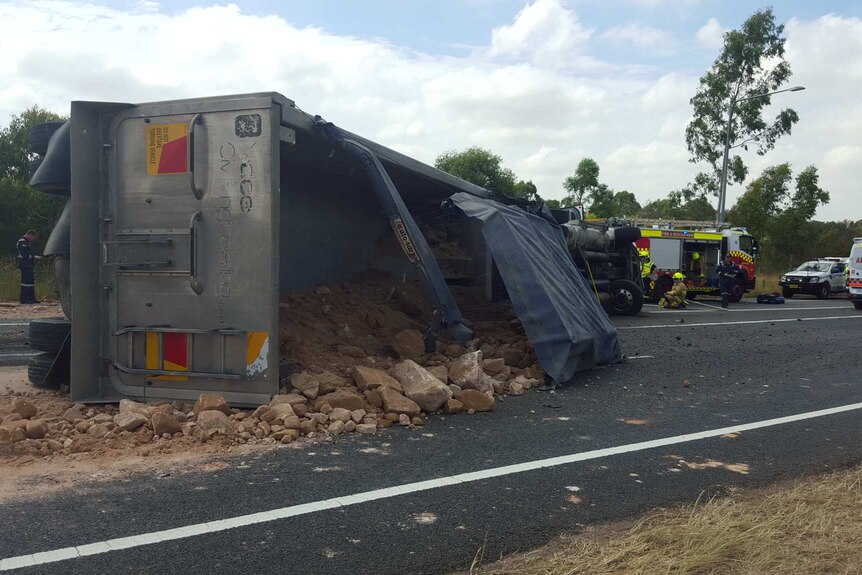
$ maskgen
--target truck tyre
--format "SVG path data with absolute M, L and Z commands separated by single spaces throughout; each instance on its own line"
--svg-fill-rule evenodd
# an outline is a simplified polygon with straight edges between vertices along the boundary
M 34 387 L 43 388 L 51 388 L 46 382 L 46 377 L 56 357 L 56 353 L 42 353 L 32 357 L 28 360 L 28 378 L 30 382 Z
M 61 349 L 63 343 L 70 332 L 71 328 L 70 322 L 63 318 L 49 318 L 45 319 L 34 319 L 30 321 L 29 330 L 29 343 L 31 348 L 35 350 L 55 354 Z
M 31 128 L 29 135 L 29 152 L 43 156 L 46 154 L 51 136 L 66 122 L 60 121 L 56 121 L 39 124 Z
M 608 311 L 615 315 L 636 315 L 641 311 L 644 301 L 643 292 L 635 283 L 629 280 L 616 280 L 611 282 L 610 287 L 610 293 L 612 297 L 612 301 Z
M 789 299 L 793 298 L 795 292 L 794 291 L 787 288 L 782 288 L 782 295 L 785 299 Z
M 858 310 L 862 310 L 862 301 L 854 301 L 853 304 L 855 309 Z
M 816 294 L 817 299 L 828 299 L 831 294 L 831 288 L 829 282 L 824 282 L 818 286 Z
M 54 271 L 55 281 L 58 290 L 61 307 L 67 319 L 71 321 L 72 317 L 71 283 L 70 274 L 70 265 L 68 256 L 58 256 L 54 258 Z
M 734 284 L 733 290 L 729 298 L 729 302 L 735 303 L 739 302 L 742 298 L 745 292 L 744 284 L 741 281 L 737 280 Z

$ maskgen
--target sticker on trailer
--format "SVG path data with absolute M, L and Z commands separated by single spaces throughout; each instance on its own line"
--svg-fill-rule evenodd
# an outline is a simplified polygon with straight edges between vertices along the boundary
M 416 263 L 419 259 L 411 238 L 410 237 L 403 222 L 399 217 L 390 222 L 405 255 L 411 263 Z
M 252 376 L 266 371 L 268 367 L 269 339 L 269 334 L 266 332 L 250 332 L 247 336 L 247 368 L 246 372 L 247 376 Z
M 184 123 L 170 123 L 168 124 L 148 124 L 146 131 L 146 155 L 147 175 L 152 176 L 156 175 L 175 174 L 188 172 L 188 126 Z
M 170 333 L 146 332 L 146 369 L 151 370 L 182 371 L 189 371 L 189 350 L 188 333 Z M 188 377 L 179 375 L 156 375 L 152 379 L 180 381 L 188 381 Z

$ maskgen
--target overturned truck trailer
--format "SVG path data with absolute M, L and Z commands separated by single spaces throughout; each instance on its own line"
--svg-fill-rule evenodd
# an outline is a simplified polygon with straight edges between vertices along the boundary
M 617 334 L 569 255 L 560 226 L 536 207 L 476 186 L 348 132 L 298 109 L 293 102 L 275 92 L 140 104 L 73 102 L 70 121 L 54 133 L 31 183 L 46 192 L 70 196 L 69 203 L 45 250 L 54 255 L 64 308 L 72 323 L 69 360 L 71 396 L 76 401 L 116 401 L 120 398 L 193 400 L 203 391 L 220 391 L 231 404 L 265 403 L 279 388 L 279 294 L 346 280 L 369 270 L 385 271 L 404 281 L 420 280 L 432 312 L 425 328 L 425 350 L 433 350 L 438 338 L 467 342 L 471 338 L 470 318 L 463 318 L 448 287 L 452 284 L 480 286 L 489 301 L 508 297 L 545 371 L 557 382 L 568 382 L 576 372 L 621 359 Z M 443 220 L 467 254 L 435 254 L 425 237 Z M 389 241 L 396 249 L 381 249 Z

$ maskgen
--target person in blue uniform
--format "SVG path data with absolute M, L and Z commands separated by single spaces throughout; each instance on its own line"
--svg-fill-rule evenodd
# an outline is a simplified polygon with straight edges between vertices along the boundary
M 733 292 L 738 277 L 741 271 L 740 267 L 733 262 L 730 255 L 726 254 L 722 263 L 715 269 L 718 276 L 722 299 L 721 300 L 721 308 L 728 308 L 729 303 L 729 299 Z
M 18 241 L 16 246 L 17 264 L 21 274 L 20 291 L 20 296 L 19 300 L 21 304 L 32 304 L 41 303 L 36 299 L 35 292 L 35 279 L 34 274 L 35 262 L 42 257 L 32 253 L 32 245 L 37 239 L 37 233 L 33 230 L 28 230 Z

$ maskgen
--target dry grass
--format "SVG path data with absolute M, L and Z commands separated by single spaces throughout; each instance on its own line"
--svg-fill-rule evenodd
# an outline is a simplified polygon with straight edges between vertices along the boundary
M 14 258 L 0 257 L 0 301 L 18 301 L 20 294 L 20 273 Z M 35 270 L 36 290 L 37 299 L 45 301 L 54 301 L 58 298 L 53 272 L 53 261 L 48 259 L 37 262 Z
M 758 272 L 754 289 L 746 294 L 746 297 L 755 297 L 762 293 L 771 293 L 776 292 L 781 293 L 781 289 L 778 283 L 781 274 L 775 273 L 766 273 Z
M 486 575 L 619 575 L 623 574 L 712 575 L 773 575 L 862 574 L 862 467 L 802 480 L 784 486 L 741 492 L 680 508 L 653 512 L 633 524 L 604 526 L 578 535 L 561 537 L 543 548 L 508 558 L 489 566 L 471 569 L 471 573 Z

